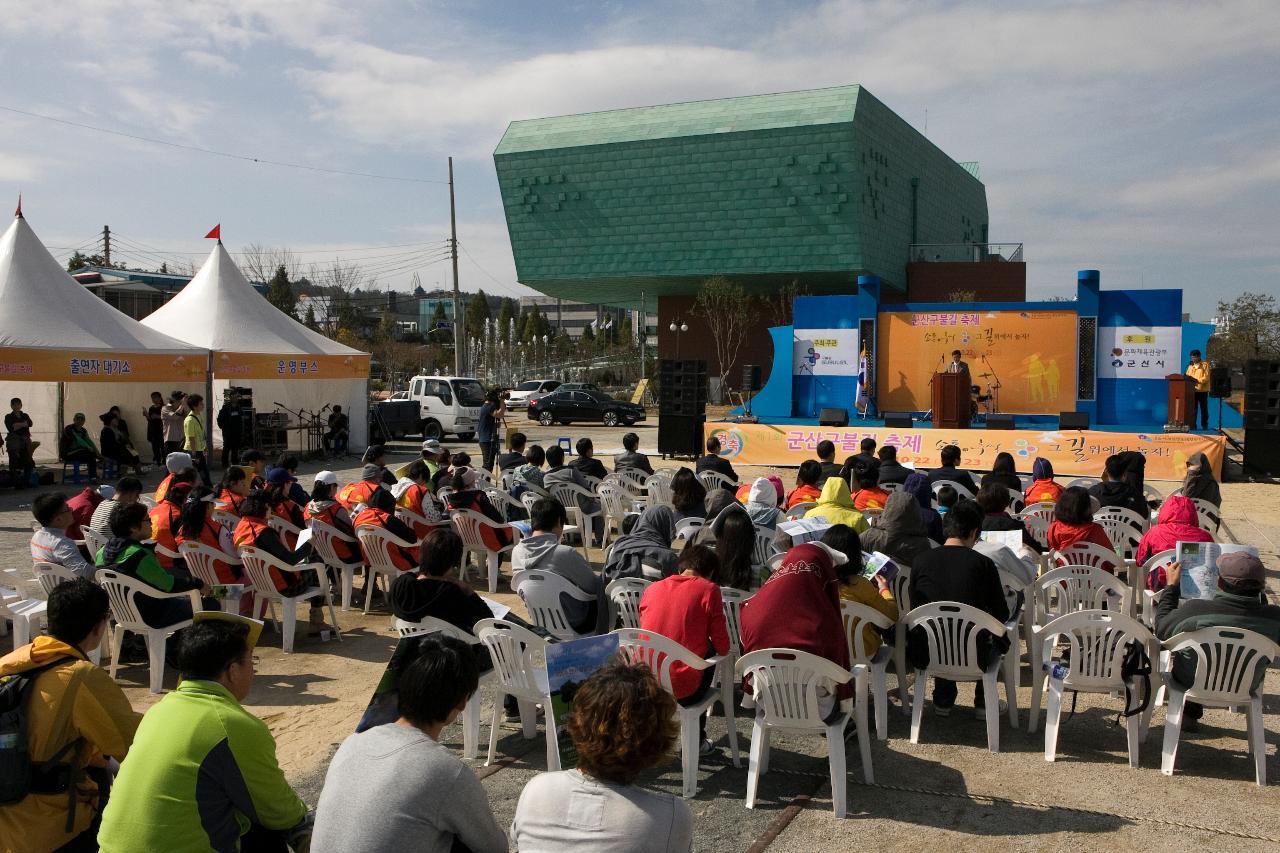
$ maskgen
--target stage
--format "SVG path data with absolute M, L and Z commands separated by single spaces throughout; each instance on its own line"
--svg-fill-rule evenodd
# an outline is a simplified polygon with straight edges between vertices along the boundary
M 816 445 L 824 439 L 835 442 L 837 462 L 858 452 L 861 439 L 874 438 L 878 446 L 891 445 L 898 448 L 898 461 L 921 468 L 938 467 L 940 448 L 953 443 L 962 450 L 961 468 L 989 471 L 998 452 L 1012 453 L 1018 472 L 1029 473 L 1035 457 L 1048 458 L 1058 476 L 1101 476 L 1106 457 L 1127 450 L 1139 451 L 1147 457 L 1146 478 L 1166 480 L 1183 480 L 1186 460 L 1194 452 L 1205 452 L 1220 480 L 1226 439 L 1217 434 L 1145 432 L 1130 427 L 1081 430 L 1058 430 L 1055 423 L 1041 427 L 1029 424 L 1013 430 L 963 429 L 937 429 L 927 426 L 899 429 L 883 427 L 883 421 L 869 421 L 844 427 L 822 427 L 792 419 L 774 419 L 777 423 L 706 422 L 704 436 L 718 435 L 722 445 L 721 456 L 738 465 L 797 466 L 807 459 L 816 459 Z

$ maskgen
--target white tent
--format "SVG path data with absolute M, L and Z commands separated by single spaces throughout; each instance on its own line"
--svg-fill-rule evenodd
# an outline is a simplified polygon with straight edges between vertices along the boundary
M 141 321 L 145 326 L 211 351 L 214 378 L 210 422 L 221 405 L 223 390 L 232 385 L 252 388 L 256 412 L 279 410 L 319 412 L 326 406 L 341 405 L 350 418 L 350 448 L 357 449 L 366 446 L 369 355 L 336 342 L 312 330 L 275 308 L 249 283 L 219 240 L 198 273 L 174 298 Z M 305 447 L 305 439 L 299 431 L 290 432 L 290 447 Z
M 108 305 L 71 277 L 51 255 L 19 212 L 0 240 L 0 378 L 5 412 L 11 397 L 20 397 L 34 423 L 33 438 L 42 443 L 36 455 L 39 460 L 57 457 L 57 436 L 74 411 L 85 412 L 90 433 L 97 442 L 100 415 L 113 405 L 120 405 L 136 449 L 150 462 L 143 411 L 152 390 L 199 390 L 204 388 L 208 351 L 147 327 Z

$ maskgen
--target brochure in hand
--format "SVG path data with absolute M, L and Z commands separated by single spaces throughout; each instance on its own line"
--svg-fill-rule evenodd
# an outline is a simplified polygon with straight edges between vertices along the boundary
M 1023 542 L 1023 535 L 1021 530 L 994 530 L 992 531 L 982 531 L 980 537 L 982 541 L 991 542 L 1006 547 L 1016 555 L 1020 552 Z
M 898 573 L 898 568 L 891 558 L 880 552 L 867 553 L 863 552 L 862 556 L 863 562 L 863 576 L 870 580 L 874 581 L 876 575 L 880 575 L 887 582 L 891 582 Z
M 552 701 L 551 714 L 555 720 L 561 769 L 567 770 L 576 767 L 577 755 L 571 739 L 563 727 L 572 706 L 577 689 L 588 677 L 606 665 L 619 651 L 618 637 L 614 633 L 600 636 L 587 637 L 546 645 L 547 681 Z
M 1224 553 L 1245 552 L 1258 557 L 1258 550 L 1250 546 L 1214 543 L 1194 542 L 1178 542 L 1176 548 L 1176 558 L 1182 564 L 1179 595 L 1183 599 L 1211 599 L 1217 587 L 1218 571 L 1217 561 Z

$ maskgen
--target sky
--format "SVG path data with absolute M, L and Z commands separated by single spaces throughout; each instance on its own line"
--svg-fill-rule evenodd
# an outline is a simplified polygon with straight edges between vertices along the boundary
M 1104 288 L 1183 288 L 1184 309 L 1200 320 L 1215 315 L 1217 301 L 1247 292 L 1280 293 L 1280 6 L 1272 0 L 1206 2 L 853 2 L 536 2 L 450 4 L 431 0 L 58 0 L 54 3 L 0 0 L 0 198 L 23 195 L 27 220 L 59 259 L 94 246 L 105 223 L 116 236 L 116 258 L 146 267 L 203 260 L 210 247 L 201 238 L 216 222 L 233 253 L 248 244 L 290 248 L 306 263 L 357 262 L 385 288 L 450 286 L 447 157 L 455 157 L 461 287 L 514 296 L 531 292 L 516 281 L 491 155 L 511 120 L 660 103 L 860 83 L 957 160 L 979 160 L 987 190 L 992 242 L 1024 242 L 1030 299 L 1074 295 L 1076 269 L 1100 268 Z M 38 118 L 24 113 L 250 158 L 311 167 L 293 168 L 152 143 Z

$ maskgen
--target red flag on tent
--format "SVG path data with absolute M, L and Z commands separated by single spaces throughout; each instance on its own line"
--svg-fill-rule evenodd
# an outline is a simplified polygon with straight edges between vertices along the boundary
M 205 236 L 205 239 L 220 239 L 220 223 L 213 227 Z
M 17 207 L 15 213 L 15 217 L 19 218 L 23 218 L 22 207 L 22 196 L 20 193 L 18 200 Z

